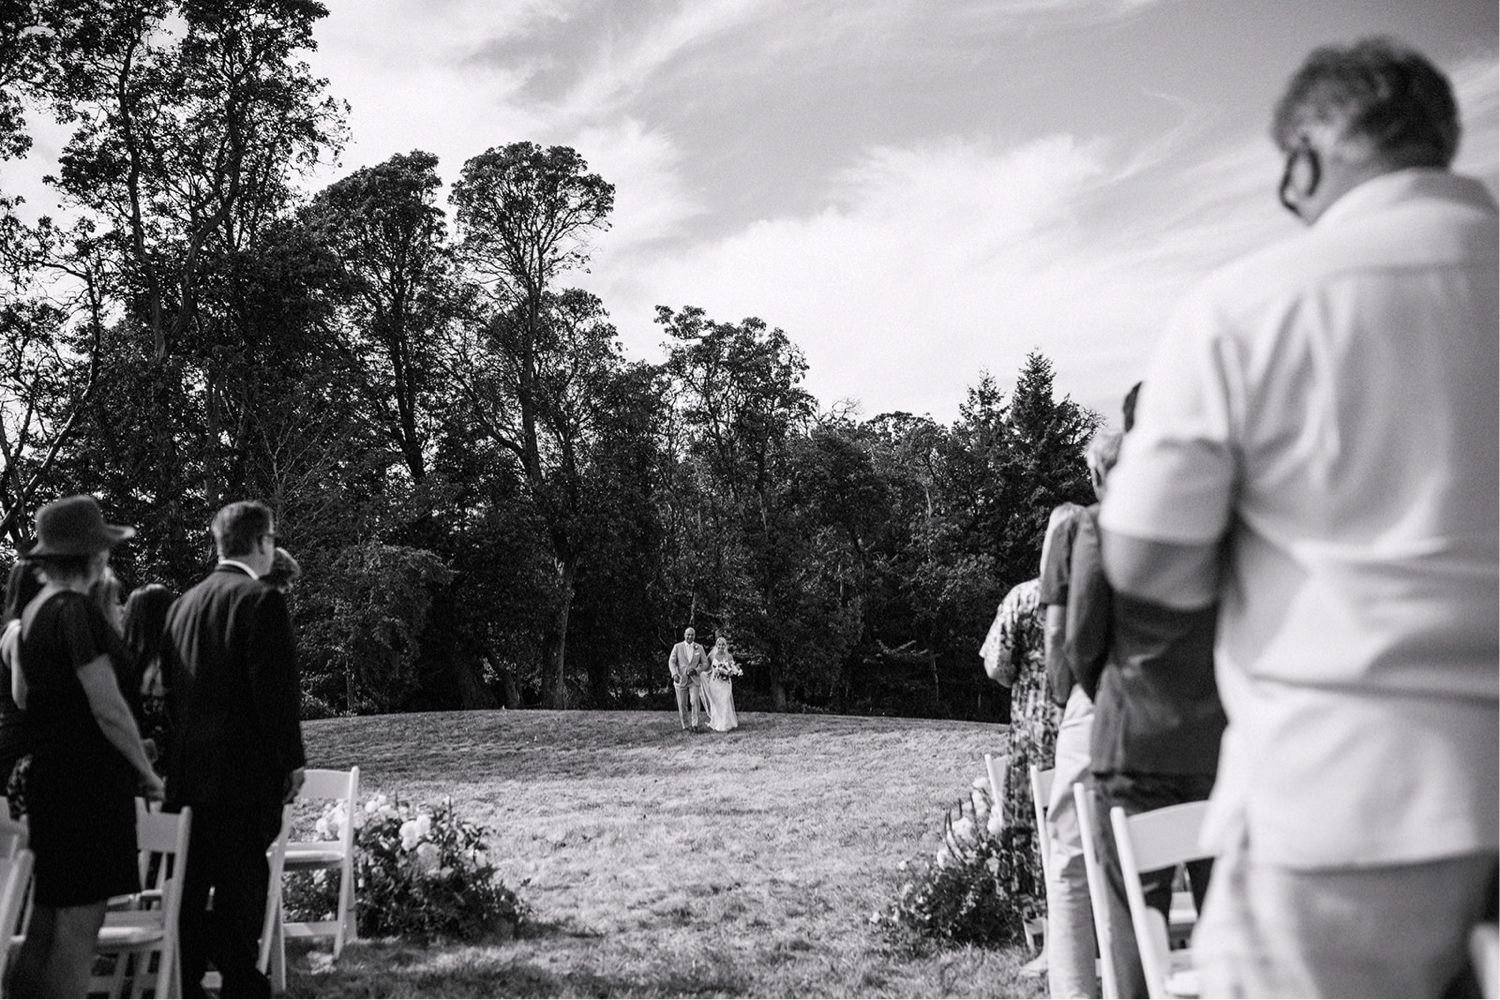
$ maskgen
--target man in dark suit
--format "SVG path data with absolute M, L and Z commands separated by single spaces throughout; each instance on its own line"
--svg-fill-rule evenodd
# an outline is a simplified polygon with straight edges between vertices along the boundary
M 211 523 L 220 562 L 212 574 L 182 596 L 168 611 L 166 653 L 168 701 L 175 732 L 168 774 L 168 803 L 170 808 L 192 807 L 193 815 L 180 928 L 184 990 L 187 996 L 204 996 L 201 981 L 210 957 L 223 977 L 223 996 L 270 996 L 270 983 L 255 965 L 269 877 L 266 852 L 279 831 L 282 806 L 300 790 L 305 760 L 299 721 L 300 696 L 295 647 L 289 616 L 281 593 L 258 580 L 272 567 L 276 543 L 272 513 L 263 503 L 250 501 L 228 504 Z M 206 912 L 211 889 L 214 910 Z

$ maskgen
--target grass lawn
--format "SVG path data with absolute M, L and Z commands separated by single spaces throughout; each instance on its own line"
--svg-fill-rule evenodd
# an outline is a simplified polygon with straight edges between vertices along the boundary
M 476 945 L 418 947 L 393 941 L 362 942 L 347 949 L 336 967 L 316 952 L 295 958 L 289 986 L 292 996 L 1034 996 L 1043 983 L 1018 978 L 1024 951 L 964 949 L 915 955 L 892 945 L 868 917 L 891 899 L 900 860 L 936 849 L 939 815 L 983 769 L 983 753 L 1001 747 L 1002 726 L 966 722 L 742 713 L 738 732 L 682 734 L 675 713 L 496 711 L 323 720 L 304 726 L 313 766 L 361 767 L 364 795 L 379 790 L 423 803 L 451 796 L 462 814 L 492 828 L 503 879 L 533 907 L 534 925 L 517 939 Z

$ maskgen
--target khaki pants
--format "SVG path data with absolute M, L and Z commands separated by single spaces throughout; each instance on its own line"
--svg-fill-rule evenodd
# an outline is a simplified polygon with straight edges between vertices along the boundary
M 1467 951 L 1470 928 L 1496 913 L 1497 855 L 1480 853 L 1415 864 L 1303 871 L 1255 861 L 1252 846 L 1243 842 L 1219 860 L 1192 945 L 1203 997 L 1401 997 L 1478 996 Z
M 683 683 L 673 682 L 682 728 L 689 727 L 689 709 L 691 713 L 691 725 L 696 729 L 699 725 L 699 708 L 701 704 L 706 715 L 708 711 L 701 675 L 695 674 Z
M 1046 887 L 1047 907 L 1046 954 L 1049 992 L 1052 998 L 1088 998 L 1100 996 L 1095 961 L 1096 947 L 1082 842 L 1072 785 L 1078 781 L 1089 781 L 1090 744 L 1094 705 L 1080 686 L 1074 685 L 1058 730 L 1055 753 L 1055 770 L 1046 819 L 1051 839 L 1049 874 Z

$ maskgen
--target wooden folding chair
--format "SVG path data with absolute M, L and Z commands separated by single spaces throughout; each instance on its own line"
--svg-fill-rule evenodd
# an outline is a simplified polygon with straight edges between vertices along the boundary
M 7 928 L 6 946 L 0 948 L 0 996 L 6 995 L 3 989 L 11 950 L 9 946 L 10 933 L 18 924 L 29 893 L 34 856 L 30 851 L 22 848 L 9 857 L 0 861 L 0 928 Z
M 10 819 L 8 812 L 0 811 L 0 859 L 10 859 L 29 847 L 29 827 L 27 823 Z
M 1483 998 L 1500 998 L 1500 925 L 1493 923 L 1483 923 L 1472 929 L 1470 937 L 1471 956 Z
M 149 986 L 154 997 L 182 997 L 182 987 L 178 933 L 191 821 L 191 808 L 185 808 L 179 813 L 152 812 L 138 799 L 137 804 L 137 834 L 142 891 L 131 908 L 106 913 L 96 947 L 98 953 L 118 956 L 111 995 L 121 995 L 127 980 L 131 997 L 141 998 Z M 151 972 L 151 958 L 156 957 L 156 972 Z
M 1030 787 L 1033 803 L 1033 811 L 1044 878 L 1050 881 L 1051 875 L 1051 835 L 1046 823 L 1047 807 L 1053 785 L 1054 769 L 1039 770 L 1035 764 L 1028 765 Z
M 1198 982 L 1189 949 L 1169 950 L 1167 922 L 1160 913 L 1147 904 L 1140 878 L 1140 873 L 1177 866 L 1206 856 L 1198 843 L 1209 803 L 1204 801 L 1175 805 L 1128 817 L 1121 807 L 1112 808 L 1110 817 L 1124 879 L 1131 919 L 1148 991 L 1151 998 L 1198 996 Z
M 304 922 L 282 922 L 283 937 L 333 937 L 333 957 L 337 959 L 348 941 L 357 940 L 355 887 L 353 870 L 354 842 L 353 820 L 358 801 L 359 767 L 347 771 L 308 769 L 298 800 L 317 801 L 341 801 L 345 803 L 347 817 L 337 841 L 290 842 L 286 847 L 284 870 L 289 873 L 324 870 L 339 872 L 338 904 L 334 920 L 328 921 Z
M 284 993 L 286 989 L 286 964 L 282 915 L 282 884 L 293 812 L 292 805 L 286 805 L 283 810 L 282 824 L 277 838 L 268 852 L 269 878 L 257 966 L 260 971 L 268 976 L 275 992 Z
M 1008 808 L 1005 797 L 1006 789 L 1006 772 L 1008 768 L 1009 755 L 993 755 L 986 753 L 984 757 L 986 772 L 990 785 L 993 808 L 1004 811 Z M 1007 821 L 1012 821 L 1016 818 L 1006 815 Z
M 1095 816 L 1091 794 L 1083 782 L 1075 782 L 1072 788 L 1079 826 L 1099 958 L 1100 978 L 1104 1000 L 1119 1000 L 1118 980 L 1112 960 L 1112 937 L 1108 906 L 1109 892 L 1106 875 L 1099 857 L 1095 835 Z

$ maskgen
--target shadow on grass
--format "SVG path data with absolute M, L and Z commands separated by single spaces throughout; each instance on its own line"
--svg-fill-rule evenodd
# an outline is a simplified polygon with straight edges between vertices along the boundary
M 307 962 L 294 960 L 290 972 L 288 997 L 485 997 L 510 996 L 603 997 L 743 996 L 751 991 L 750 979 L 734 970 L 712 969 L 699 965 L 686 969 L 621 969 L 605 972 L 583 967 L 561 967 L 542 953 L 522 953 L 502 943 L 435 950 L 397 941 L 375 941 L 355 943 L 346 949 L 335 967 L 325 956 L 312 956 L 311 970 Z M 523 933 L 521 943 L 539 933 L 556 932 L 572 937 L 583 936 L 575 928 L 542 926 Z

